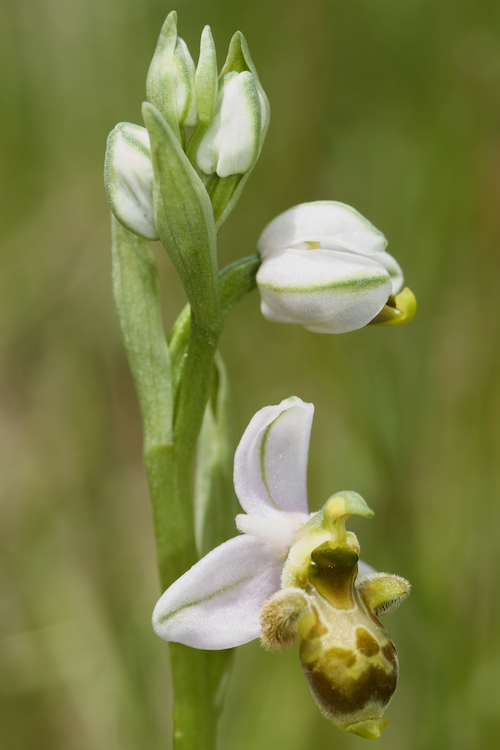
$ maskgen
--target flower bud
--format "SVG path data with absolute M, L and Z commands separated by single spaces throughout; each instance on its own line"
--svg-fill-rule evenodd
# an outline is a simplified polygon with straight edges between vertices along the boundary
M 155 52 L 148 73 L 146 86 L 148 99 L 160 112 L 167 121 L 172 129 L 179 135 L 179 127 L 185 126 L 194 127 L 197 123 L 196 97 L 195 90 L 195 66 L 186 44 L 177 34 L 176 12 L 172 11 L 165 21 L 160 34 Z
M 188 48 L 183 39 L 178 37 L 176 43 L 174 54 L 174 62 L 172 72 L 173 82 L 178 120 L 181 126 L 195 127 L 197 123 L 197 115 L 195 85 L 195 65 Z
M 221 80 L 213 119 L 199 146 L 196 157 L 197 166 L 207 175 L 216 172 L 219 177 L 226 177 L 237 174 L 244 174 L 250 170 L 259 155 L 261 135 L 266 119 L 266 106 L 252 73 L 248 71 L 238 73 L 234 71 L 228 74 Z
M 107 141 L 104 176 L 105 180 L 105 187 L 111 208 L 118 221 L 128 229 L 138 235 L 150 240 L 158 240 L 154 217 L 153 182 L 153 170 L 150 153 L 150 143 L 147 129 L 131 123 L 119 123 L 111 132 Z
M 262 259 L 262 264 L 257 275 L 257 282 L 261 295 L 263 316 L 272 321 L 301 324 L 310 331 L 326 333 L 341 333 L 358 329 L 370 323 L 385 307 L 391 297 L 392 312 L 376 322 L 407 322 L 413 315 L 403 315 L 398 308 L 398 295 L 403 283 L 403 274 L 396 260 L 384 250 L 387 244 L 384 235 L 354 209 L 344 204 L 332 201 L 320 201 L 296 206 L 277 217 L 265 229 L 258 242 L 258 249 Z
M 206 26 L 203 30 L 201 37 L 200 48 L 200 53 L 195 75 L 196 101 L 199 122 L 203 126 L 208 127 L 213 118 L 217 99 L 218 87 L 217 59 L 215 45 L 211 32 L 210 27 Z

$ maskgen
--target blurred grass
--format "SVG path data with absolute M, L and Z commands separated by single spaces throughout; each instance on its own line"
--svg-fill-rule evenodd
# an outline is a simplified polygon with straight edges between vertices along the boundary
M 417 319 L 406 329 L 366 329 L 344 337 L 321 336 L 263 321 L 255 293 L 229 316 L 221 346 L 232 381 L 239 435 L 257 409 L 294 393 L 316 404 L 309 477 L 312 510 L 340 488 L 360 491 L 377 514 L 373 521 L 353 520 L 366 559 L 378 568 L 407 576 L 415 585 L 409 602 L 387 623 L 400 651 L 401 682 L 388 714 L 392 721 L 377 745 L 382 749 L 494 748 L 499 730 L 500 654 L 498 628 L 500 390 L 499 315 L 500 157 L 500 6 L 491 0 L 464 2 L 422 0 L 332 1 L 235 3 L 179 0 L 179 29 L 195 55 L 202 26 L 211 23 L 222 63 L 229 37 L 239 27 L 245 34 L 272 105 L 272 123 L 262 156 L 239 204 L 220 234 L 221 265 L 253 251 L 262 227 L 281 210 L 301 201 L 328 198 L 354 205 L 385 233 L 420 303 Z M 148 497 L 141 461 L 141 430 L 136 401 L 114 319 L 109 282 L 109 218 L 102 183 L 103 146 L 108 132 L 120 119 L 139 122 L 145 77 L 161 23 L 171 7 L 157 0 L 73 0 L 5 0 L 0 11 L 2 146 L 1 400 L 2 518 L 0 529 L 0 745 L 11 750 L 114 750 L 169 748 L 171 702 L 165 647 L 150 631 L 149 618 L 158 590 Z M 362 740 L 339 733 L 319 716 L 309 697 L 296 654 L 268 655 L 255 642 L 239 650 L 221 730 L 221 749 L 332 747 L 357 748 Z M 172 267 L 156 248 L 164 283 L 165 321 L 170 325 L 184 298 Z

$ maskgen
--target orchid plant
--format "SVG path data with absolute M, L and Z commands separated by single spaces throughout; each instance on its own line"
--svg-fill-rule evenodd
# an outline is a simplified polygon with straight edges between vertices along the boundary
M 340 728 L 367 738 L 377 737 L 387 721 L 381 716 L 396 687 L 398 667 L 395 648 L 378 618 L 408 595 L 409 583 L 397 576 L 378 574 L 359 560 L 358 539 L 344 528 L 348 515 L 373 516 L 359 494 L 344 491 L 331 497 L 321 511 L 310 516 L 307 509 L 306 470 L 313 407 L 296 398 L 263 409 L 254 416 L 236 451 L 232 483 L 234 445 L 228 374 L 217 350 L 224 316 L 248 293 L 259 287 L 264 317 L 274 321 L 299 324 L 314 332 L 343 333 L 371 324 L 400 326 L 415 314 L 415 300 L 395 259 L 387 253 L 385 237 L 353 208 L 331 200 L 298 205 L 273 220 L 260 236 L 256 254 L 241 258 L 219 272 L 217 260 L 217 234 L 238 199 L 262 149 L 270 118 L 270 107 L 242 33 L 233 35 L 224 65 L 218 74 L 216 48 L 208 25 L 202 32 L 197 66 L 185 42 L 177 34 L 177 15 L 172 11 L 163 26 L 147 77 L 142 125 L 120 122 L 108 137 L 105 161 L 105 185 L 112 213 L 112 264 L 114 300 L 121 334 L 138 396 L 144 431 L 144 461 L 150 489 L 162 594 L 152 618 L 156 632 L 169 643 L 174 689 L 174 742 L 177 750 L 212 750 L 233 648 L 259 636 L 266 648 L 284 649 L 300 638 L 300 658 L 314 699 L 322 713 Z M 149 242 L 161 241 L 180 277 L 188 300 L 167 338 L 163 328 L 157 266 Z M 245 513 L 235 516 L 241 535 L 234 537 L 234 489 Z

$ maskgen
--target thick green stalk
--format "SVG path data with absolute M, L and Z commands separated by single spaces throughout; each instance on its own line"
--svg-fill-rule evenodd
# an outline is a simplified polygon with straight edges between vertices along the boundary
M 180 386 L 178 402 L 174 424 L 174 453 L 169 476 L 164 477 L 165 483 L 160 491 L 166 491 L 165 500 L 175 512 L 172 528 L 176 541 L 171 540 L 171 546 L 161 573 L 163 589 L 167 587 L 197 560 L 194 528 L 192 474 L 196 445 L 208 396 L 213 363 L 221 328 L 208 331 L 199 328 L 196 321 L 192 317 L 186 364 Z M 178 750 L 213 750 L 215 746 L 217 721 L 219 712 L 217 704 L 222 682 L 226 675 L 230 654 L 195 650 L 175 643 L 169 645 L 174 686 L 174 747 Z M 182 541 L 178 538 L 182 529 Z
M 261 263 L 259 255 L 255 254 L 240 259 L 225 267 L 219 274 L 219 281 L 221 301 L 221 313 L 224 318 L 238 302 L 247 294 L 256 288 L 256 275 Z M 174 396 L 176 394 L 184 371 L 185 357 L 189 340 L 191 316 L 191 309 L 188 303 L 182 310 L 175 323 L 169 337 L 169 348 L 172 364 L 172 384 Z
M 173 368 L 162 325 L 157 268 L 148 242 L 134 235 L 113 219 L 113 288 L 118 321 L 138 395 L 144 427 L 144 457 L 151 497 L 160 574 L 163 591 L 197 561 L 193 513 L 193 465 L 197 442 L 209 393 L 213 364 L 222 325 L 220 318 L 202 328 L 188 309 L 182 312 L 170 343 L 174 364 Z M 229 673 L 231 651 L 212 652 L 196 650 L 177 644 L 170 644 L 174 692 L 174 738 L 176 750 L 214 750 L 217 722 Z M 221 273 L 222 311 L 227 312 L 248 291 L 254 288 L 259 259 L 254 257 L 240 260 Z M 177 381 L 172 375 L 181 358 L 184 362 Z

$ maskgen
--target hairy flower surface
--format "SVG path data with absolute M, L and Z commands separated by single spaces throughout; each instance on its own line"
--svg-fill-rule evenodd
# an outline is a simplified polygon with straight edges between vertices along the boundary
M 294 397 L 259 411 L 252 419 L 236 451 L 234 469 L 235 490 L 244 512 L 236 517 L 236 525 L 244 533 L 211 551 L 171 586 L 158 601 L 153 614 L 154 631 L 164 639 L 203 649 L 223 649 L 241 645 L 260 636 L 264 645 L 274 650 L 288 647 L 301 637 L 300 658 L 314 699 L 322 713 L 340 728 L 367 738 L 378 737 L 388 720 L 380 718 L 396 687 L 398 671 L 397 651 L 377 616 L 393 607 L 408 594 L 409 584 L 398 576 L 377 573 L 359 560 L 359 545 L 355 535 L 345 530 L 345 519 L 350 515 L 374 516 L 362 498 L 354 492 L 340 492 L 330 498 L 320 512 L 308 514 L 306 478 L 309 443 L 314 407 Z
M 275 218 L 262 233 L 258 242 L 258 249 L 262 259 L 262 264 L 257 275 L 257 282 L 261 295 L 263 315 L 270 321 L 301 324 L 310 331 L 322 333 L 343 333 L 363 327 L 372 321 L 384 310 L 382 318 L 374 322 L 395 324 L 407 322 L 413 317 L 416 308 L 415 299 L 407 288 L 399 295 L 403 285 L 403 273 L 395 259 L 385 251 L 387 241 L 384 235 L 354 209 L 344 204 L 332 201 L 319 201 L 297 205 Z

